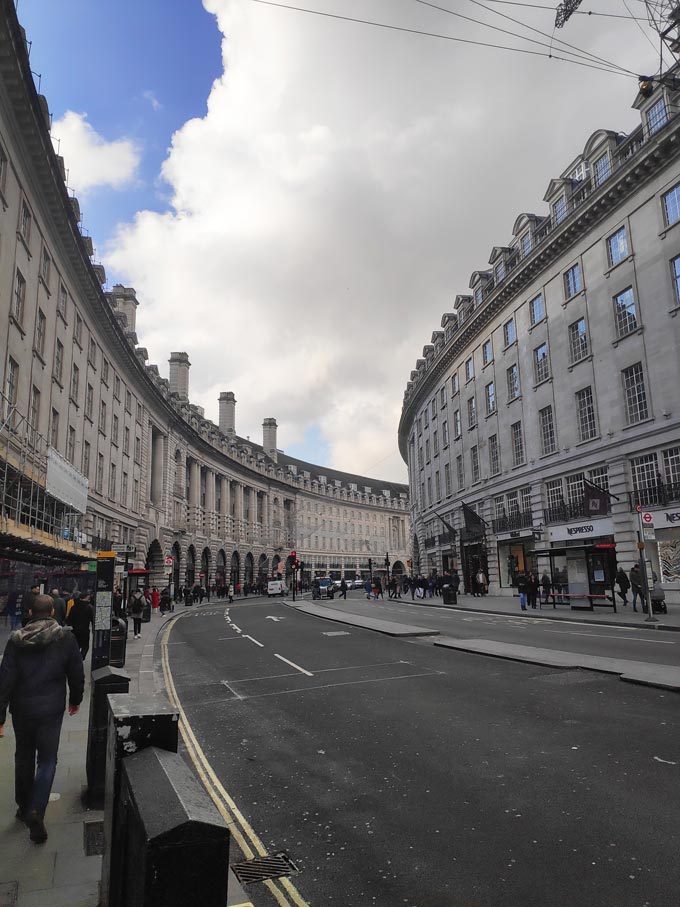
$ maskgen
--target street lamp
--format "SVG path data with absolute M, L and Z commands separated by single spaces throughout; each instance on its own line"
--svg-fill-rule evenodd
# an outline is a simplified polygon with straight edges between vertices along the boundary
M 386 554 L 385 561 L 384 561 L 386 569 L 387 577 L 387 582 L 389 588 L 390 576 L 390 566 L 389 553 L 387 552 Z

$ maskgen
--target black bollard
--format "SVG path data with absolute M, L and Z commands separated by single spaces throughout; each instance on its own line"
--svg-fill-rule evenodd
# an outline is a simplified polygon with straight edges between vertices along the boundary
M 92 680 L 86 762 L 87 788 L 83 795 L 83 800 L 89 807 L 101 809 L 104 805 L 107 741 L 109 714 L 108 693 L 127 694 L 129 690 L 130 677 L 122 671 L 107 665 L 93 671 L 91 676 Z

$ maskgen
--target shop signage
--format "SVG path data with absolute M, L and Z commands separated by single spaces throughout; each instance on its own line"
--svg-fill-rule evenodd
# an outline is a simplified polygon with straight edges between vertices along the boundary
M 680 510 L 674 511 L 653 511 L 652 514 L 654 525 L 658 528 L 678 526 L 680 529 Z
M 614 534 L 613 520 L 609 518 L 606 519 L 576 523 L 572 523 L 548 527 L 548 538 L 550 542 L 559 541 L 584 541 Z
M 528 527 L 528 529 L 517 530 L 501 533 L 497 533 L 496 536 L 497 541 L 504 541 L 522 538 L 528 538 L 532 537 L 534 533 L 532 529 Z

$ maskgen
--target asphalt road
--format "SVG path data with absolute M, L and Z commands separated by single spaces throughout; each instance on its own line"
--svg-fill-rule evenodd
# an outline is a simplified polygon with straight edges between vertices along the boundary
M 680 666 L 680 633 L 655 633 L 648 630 L 583 623 L 571 620 L 555 621 L 532 617 L 528 615 L 507 616 L 484 613 L 479 614 L 411 603 L 410 599 L 367 601 L 364 595 L 350 595 L 346 601 L 336 598 L 327 604 L 332 608 L 435 629 L 448 636 L 462 639 L 481 638 L 524 645 L 667 665 Z
M 434 648 L 429 642 L 394 639 L 295 612 L 279 603 L 265 601 L 210 608 L 178 620 L 168 640 L 169 661 L 176 689 L 194 733 L 217 777 L 268 849 L 287 851 L 302 871 L 292 881 L 308 904 L 392 907 L 678 907 L 680 886 L 678 819 L 678 694 L 627 684 L 597 673 L 557 670 Z M 257 906 L 276 903 L 260 884 L 247 890 Z

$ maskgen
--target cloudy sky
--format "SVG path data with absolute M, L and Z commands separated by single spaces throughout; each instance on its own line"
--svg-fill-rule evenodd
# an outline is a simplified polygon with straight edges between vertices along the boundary
M 554 9 L 533 9 L 492 0 L 300 0 L 297 6 L 435 34 L 532 49 L 529 55 L 293 11 L 250 0 L 63 0 L 22 0 L 17 11 L 32 43 L 31 63 L 53 112 L 53 132 L 110 284 L 121 282 L 137 288 L 139 340 L 165 376 L 170 351 L 186 349 L 192 362 L 190 396 L 217 422 L 217 397 L 222 389 L 236 392 L 238 433 L 261 443 L 263 417 L 277 417 L 279 446 L 294 455 L 342 469 L 394 480 L 406 480 L 397 445 L 397 427 L 408 374 L 457 293 L 466 292 L 472 271 L 485 268 L 493 245 L 507 245 L 515 217 L 524 210 L 544 214 L 547 183 L 568 166 L 597 127 L 629 132 L 635 125 L 636 78 L 546 58 L 551 40 L 500 17 L 499 12 L 553 35 Z M 658 67 L 658 46 L 644 19 L 576 15 L 553 36 L 636 74 Z M 642 0 L 591 0 L 580 9 L 644 17 Z M 448 10 L 534 38 L 538 45 L 454 16 Z

